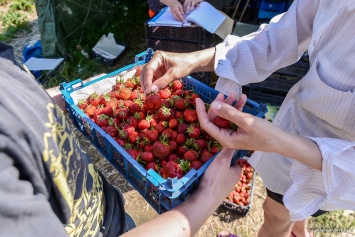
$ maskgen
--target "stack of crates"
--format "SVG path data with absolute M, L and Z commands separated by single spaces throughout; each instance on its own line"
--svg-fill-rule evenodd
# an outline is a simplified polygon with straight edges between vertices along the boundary
M 309 69 L 309 64 L 308 55 L 306 52 L 296 63 L 284 68 L 278 70 L 265 80 L 261 82 L 257 83 L 252 83 L 247 86 L 247 92 L 243 92 L 248 94 L 249 98 L 259 103 L 263 103 L 272 105 L 277 106 L 281 105 L 286 95 L 293 85 L 294 85 L 304 76 L 305 76 Z
M 159 50 L 182 53 L 192 52 L 209 48 L 213 46 L 214 35 L 203 28 L 199 26 L 174 27 L 172 26 L 150 26 L 147 22 L 145 25 L 147 47 L 153 49 L 154 51 Z M 211 74 L 208 72 L 201 73 L 195 73 L 190 75 L 208 86 L 210 83 L 210 78 Z

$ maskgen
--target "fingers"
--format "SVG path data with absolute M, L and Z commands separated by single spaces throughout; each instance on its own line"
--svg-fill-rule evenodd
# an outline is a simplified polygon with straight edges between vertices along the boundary
M 157 92 L 163 89 L 168 86 L 168 85 L 172 80 L 173 82 L 173 78 L 168 74 L 170 73 L 167 73 L 165 74 L 161 77 L 153 82 L 152 85 L 152 92 Z
M 244 94 L 242 94 L 239 99 L 235 105 L 235 108 L 240 111 L 242 111 L 243 108 L 247 101 L 247 96 Z
M 151 93 L 152 89 L 152 81 L 154 72 L 150 67 L 146 65 L 141 72 L 140 77 L 140 83 L 143 90 L 146 95 L 150 93 Z
M 179 21 L 184 22 L 184 10 L 182 5 L 179 5 L 178 9 L 175 14 L 176 14 L 176 17 Z

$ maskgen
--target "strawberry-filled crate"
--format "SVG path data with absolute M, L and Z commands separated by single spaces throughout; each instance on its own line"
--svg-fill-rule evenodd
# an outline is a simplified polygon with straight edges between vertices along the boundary
M 83 134 L 126 179 L 159 214 L 171 209 L 183 202 L 198 188 L 199 180 L 220 149 L 217 141 L 213 141 L 212 137 L 202 131 L 196 133 L 198 126 L 197 113 L 193 109 L 193 102 L 192 97 L 200 97 L 208 106 L 216 97 L 219 92 L 189 76 L 183 78 L 170 84 L 171 88 L 180 85 L 180 89 L 173 90 L 174 99 L 169 98 L 163 99 L 168 88 L 157 93 L 160 97 L 159 108 L 148 108 L 148 100 L 157 95 L 150 95 L 143 99 L 142 95 L 136 95 L 132 99 L 133 90 L 127 95 L 126 87 L 135 82 L 139 94 L 139 72 L 141 67 L 148 62 L 154 53 L 152 49 L 148 50 L 137 55 L 134 63 L 86 83 L 79 79 L 69 83 L 61 83 L 60 89 L 72 122 Z M 267 111 L 265 105 L 248 100 L 243 111 L 262 118 Z M 177 100 L 183 98 L 188 101 L 182 104 L 189 107 L 179 110 L 170 107 L 172 102 L 177 107 Z M 180 119 L 178 125 L 175 118 L 169 117 L 169 121 L 159 121 L 160 116 L 165 116 L 167 110 Z M 133 104 L 143 102 L 140 106 L 142 110 L 128 116 L 124 111 L 133 111 Z M 234 162 L 249 152 L 241 150 L 236 152 L 233 158 Z M 107 96 L 113 96 L 126 97 L 126 100 L 113 103 Z M 178 130 L 182 122 L 187 124 L 182 132 Z M 164 151 L 167 146 L 170 153 L 167 157 Z M 138 125 L 133 119 L 138 114 Z M 143 119 L 142 114 L 143 110 L 147 111 Z M 179 140 L 177 139 L 179 133 L 183 133 Z M 173 164 L 175 176 L 171 173 Z M 158 137 L 153 130 L 158 131 L 159 126 Z M 184 92 L 178 96 L 179 90 Z M 95 101 L 99 98 L 99 103 Z M 189 122 L 191 118 L 195 120 Z

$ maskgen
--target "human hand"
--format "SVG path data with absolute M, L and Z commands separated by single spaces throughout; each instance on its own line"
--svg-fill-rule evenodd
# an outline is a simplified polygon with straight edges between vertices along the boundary
M 177 0 L 172 0 L 172 1 L 169 6 L 170 6 L 171 12 L 174 18 L 179 21 L 184 22 L 184 9 L 181 3 Z
M 206 112 L 204 104 L 202 100 L 196 98 L 196 108 L 201 128 L 203 129 L 220 143 L 225 148 L 252 150 L 255 150 L 269 152 L 277 152 L 280 147 L 280 139 L 285 135 L 283 130 L 271 123 L 263 119 L 257 117 L 250 114 L 241 112 L 241 108 L 236 108 L 230 105 L 229 101 L 223 101 L 217 97 L 212 103 L 208 113 Z M 225 128 L 221 128 L 212 123 L 212 118 L 217 115 L 234 123 L 239 127 L 236 131 Z M 241 105 L 237 103 L 239 107 Z
M 194 57 L 188 56 L 191 54 L 180 53 L 176 53 L 160 51 L 156 51 L 153 56 L 151 60 L 145 65 L 140 73 L 140 80 L 141 86 L 145 93 L 148 94 L 152 92 L 156 92 L 164 88 L 171 82 L 177 79 L 179 79 L 191 73 L 193 69 L 191 61 L 194 60 Z
M 205 172 L 200 181 L 199 186 L 199 192 L 205 192 L 211 197 L 215 199 L 214 202 L 220 204 L 233 189 L 235 185 L 238 181 L 240 177 L 241 171 L 241 167 L 238 165 L 230 166 L 232 157 L 234 153 L 234 149 L 223 148 L 214 159 Z
M 185 0 L 184 3 L 184 10 L 186 14 L 190 13 L 194 8 L 199 6 L 199 3 L 203 1 L 204 0 Z

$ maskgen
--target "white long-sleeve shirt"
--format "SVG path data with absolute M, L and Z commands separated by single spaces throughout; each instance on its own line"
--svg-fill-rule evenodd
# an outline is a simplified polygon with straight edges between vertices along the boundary
M 216 57 L 215 66 L 216 74 L 220 77 L 216 85 L 216 89 L 225 93 L 238 90 L 238 84 L 243 85 L 262 81 L 275 71 L 296 62 L 303 53 L 308 50 L 310 61 L 310 70 L 288 93 L 274 121 L 281 129 L 295 133 L 313 140 L 319 146 L 322 156 L 322 171 L 315 170 L 295 160 L 273 153 L 256 152 L 249 160 L 270 190 L 284 195 L 284 203 L 290 212 L 291 220 L 295 221 L 305 219 L 320 209 L 325 210 L 355 210 L 355 0 L 296 0 L 285 14 L 277 16 L 267 25 L 262 25 L 258 31 L 244 37 L 228 36 L 223 43 L 216 46 Z

